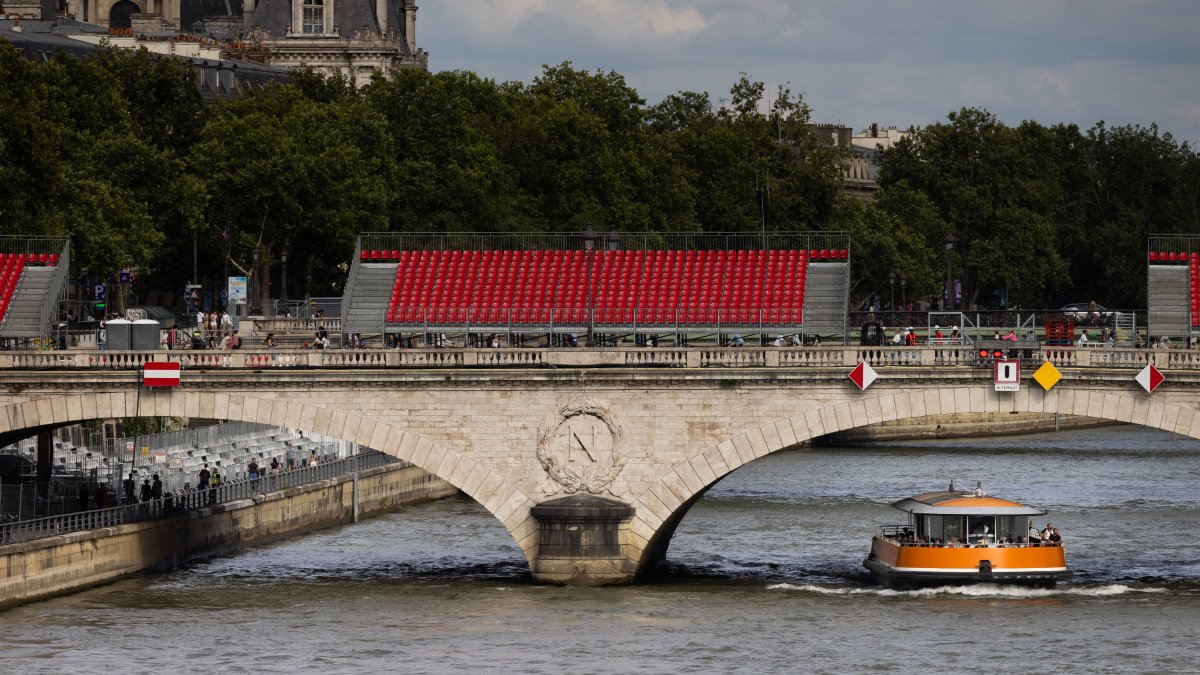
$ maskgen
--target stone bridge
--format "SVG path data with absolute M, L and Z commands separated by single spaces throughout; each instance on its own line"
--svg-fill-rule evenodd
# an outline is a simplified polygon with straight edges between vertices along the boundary
M 1051 360 L 1062 370 L 1063 380 L 1046 392 L 1024 371 L 1018 392 L 995 392 L 991 368 L 976 363 L 971 349 L 815 347 L 716 349 L 349 350 L 278 352 L 41 352 L 0 354 L 0 436 L 8 438 L 94 418 L 170 416 L 239 420 L 294 428 L 353 441 L 398 457 L 450 482 L 493 514 L 513 536 L 538 579 L 572 583 L 616 583 L 632 581 L 664 557 L 671 534 L 693 503 L 718 481 L 747 462 L 830 433 L 891 420 L 960 413 L 1061 413 L 1137 424 L 1200 438 L 1200 351 L 1043 348 L 1029 363 Z M 180 387 L 148 388 L 140 384 L 140 365 L 149 360 L 177 360 L 184 365 Z M 859 391 L 846 375 L 860 361 L 872 362 L 880 377 L 867 391 Z M 1133 379 L 1147 362 L 1156 363 L 1168 379 L 1149 395 Z

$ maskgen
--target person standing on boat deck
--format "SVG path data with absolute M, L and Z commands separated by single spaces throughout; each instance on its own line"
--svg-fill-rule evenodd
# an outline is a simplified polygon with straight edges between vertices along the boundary
M 1040 536 L 1043 544 L 1050 542 L 1050 538 L 1053 531 L 1053 527 L 1052 523 L 1048 522 L 1045 528 L 1041 532 Z

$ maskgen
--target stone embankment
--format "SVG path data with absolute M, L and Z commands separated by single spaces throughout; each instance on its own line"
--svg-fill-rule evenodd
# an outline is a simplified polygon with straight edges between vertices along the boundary
M 448 483 L 415 467 L 379 467 L 348 475 L 153 520 L 0 546 L 0 609 L 74 592 L 144 571 L 168 569 L 191 560 L 208 557 L 326 527 L 354 522 L 360 517 L 381 514 L 402 505 L 421 503 L 453 495 L 458 491 Z

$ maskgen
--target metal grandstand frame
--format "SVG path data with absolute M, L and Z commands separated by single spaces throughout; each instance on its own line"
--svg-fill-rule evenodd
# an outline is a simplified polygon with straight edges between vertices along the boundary
M 824 232 L 728 233 L 597 233 L 595 250 L 781 250 L 785 249 L 808 250 L 849 250 L 850 237 L 847 231 Z M 356 259 L 361 258 L 362 251 L 377 250 L 417 251 L 426 250 L 586 250 L 584 233 L 408 233 L 378 232 L 359 234 L 355 252 Z
M 622 250 L 717 251 L 742 251 L 801 250 L 811 253 L 809 263 L 850 263 L 850 237 L 847 231 L 822 232 L 744 233 L 596 233 L 590 249 L 584 233 L 364 233 L 358 236 L 344 300 L 344 312 L 355 289 L 353 283 L 361 263 L 388 262 L 401 251 L 552 251 L 556 250 L 594 252 Z M 765 320 L 768 309 L 737 309 L 727 316 L 720 310 L 709 310 L 705 322 L 695 308 L 677 307 L 614 308 L 595 304 L 595 298 L 589 297 L 589 307 L 533 308 L 481 308 L 488 311 L 457 314 L 454 308 L 431 307 L 419 309 L 414 321 L 388 322 L 382 316 L 378 328 L 381 335 L 413 333 L 482 335 L 492 333 L 515 335 L 583 335 L 593 328 L 604 335 L 670 335 L 683 336 L 700 333 L 760 335 L 779 333 L 805 335 L 803 320 L 793 323 Z M 538 316 L 546 320 L 512 320 L 517 316 Z M 381 260 L 374 257 L 376 252 L 384 254 Z

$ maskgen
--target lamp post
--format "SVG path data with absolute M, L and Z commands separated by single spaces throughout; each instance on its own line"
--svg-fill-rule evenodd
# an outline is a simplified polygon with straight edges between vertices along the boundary
M 589 222 L 583 234 L 585 255 L 587 262 L 587 284 L 586 288 L 588 323 L 586 339 L 586 346 L 594 346 L 594 311 L 592 293 L 592 254 L 596 239 L 596 233 Z
M 290 314 L 287 310 L 288 308 L 287 271 L 288 251 L 285 247 L 281 252 L 282 273 L 281 278 L 282 287 L 281 300 L 285 313 Z
M 260 285 L 261 285 L 257 278 L 259 255 L 259 251 L 256 246 L 252 252 L 252 265 L 250 277 L 248 305 L 247 312 L 248 315 L 253 313 L 254 305 Z
M 907 275 L 903 272 L 899 272 L 899 279 L 902 291 L 902 306 L 907 309 L 906 297 L 906 293 Z
M 955 247 L 956 240 L 953 234 L 948 231 L 944 238 L 944 247 L 946 254 L 946 279 L 945 292 L 943 300 L 943 310 L 948 303 L 952 307 L 954 303 L 954 297 L 952 285 L 952 253 Z
M 606 247 L 608 251 L 617 251 L 619 248 L 619 236 L 615 230 L 611 230 L 606 237 Z
M 890 297 L 889 306 L 889 310 L 895 311 L 894 296 L 894 291 L 896 280 L 896 275 L 895 271 L 890 271 L 888 277 L 890 292 L 889 299 Z

